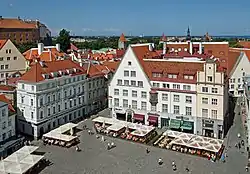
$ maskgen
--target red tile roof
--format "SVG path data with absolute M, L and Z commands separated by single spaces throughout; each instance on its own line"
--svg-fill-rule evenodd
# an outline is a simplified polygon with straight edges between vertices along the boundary
M 89 63 L 89 65 L 87 73 L 89 77 L 91 77 L 104 76 L 105 74 L 105 73 L 99 70 L 96 66 L 96 65 Z
M 20 81 L 37 82 L 39 82 L 45 80 L 45 79 L 43 76 L 43 74 L 45 74 L 49 75 L 49 79 L 52 79 L 51 73 L 55 72 L 64 71 L 67 69 L 72 69 L 74 68 L 78 71 L 71 74 L 72 75 L 85 74 L 86 72 L 86 70 L 76 63 L 70 60 L 57 60 L 59 61 L 49 62 L 45 62 L 41 63 L 38 62 L 31 66 L 31 67 L 20 79 Z
M 72 43 L 70 43 L 70 50 L 74 50 L 75 51 L 80 50 Z
M 33 22 L 28 22 L 18 19 L 11 19 L 3 18 L 1 19 L 0 20 L 0 28 L 6 28 L 21 29 L 36 29 L 37 27 L 36 22 L 32 21 Z
M 250 48 L 250 41 L 239 41 L 239 43 L 238 41 L 239 45 L 243 46 L 245 48 Z
M 0 94 L 0 101 L 1 101 L 8 104 L 8 109 L 13 112 L 15 112 L 15 110 L 13 106 L 12 107 L 12 103 L 11 100 L 7 98 L 4 94 Z
M 119 41 L 124 42 L 126 42 L 127 41 L 123 33 L 122 33 L 119 39 Z
M 121 61 L 115 61 L 111 62 L 105 61 L 107 62 L 103 62 L 103 66 L 107 67 L 110 71 L 115 72 L 119 65 Z
M 63 54 L 65 53 L 57 51 L 57 49 L 55 48 L 45 48 L 41 55 L 38 55 L 38 50 L 36 49 L 31 49 L 23 53 L 24 57 L 28 60 L 32 61 L 33 60 L 39 59 L 41 61 L 47 61 L 45 62 L 52 61 L 56 61 L 57 59 L 57 57 L 61 57 L 65 55 Z
M 232 70 L 239 56 L 240 56 L 240 52 L 230 51 L 229 52 L 228 57 L 229 55 L 228 60 L 228 72 L 229 74 Z
M 8 40 L 0 40 L 0 49 L 4 46 L 7 41 Z
M 15 87 L 7 85 L 0 85 L 0 91 L 14 91 L 15 89 Z

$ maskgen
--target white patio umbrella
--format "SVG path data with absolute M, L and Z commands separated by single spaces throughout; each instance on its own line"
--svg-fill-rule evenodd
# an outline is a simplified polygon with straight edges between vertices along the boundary
M 21 159 L 20 163 L 30 164 L 34 165 L 38 163 L 40 160 L 44 158 L 44 156 L 38 155 L 30 155 L 26 156 L 22 161 Z
M 30 154 L 37 150 L 39 147 L 37 146 L 25 146 L 23 147 L 14 153 Z
M 13 153 L 13 154 L 4 159 L 4 161 L 13 162 L 18 163 L 28 155 L 29 154 L 21 153 Z

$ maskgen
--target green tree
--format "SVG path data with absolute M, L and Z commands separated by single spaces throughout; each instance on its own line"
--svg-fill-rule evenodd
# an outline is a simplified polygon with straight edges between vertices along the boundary
M 37 46 L 37 44 L 35 43 L 31 43 L 33 42 L 26 43 L 18 44 L 14 42 L 14 43 L 20 52 L 23 53 L 28 50 L 32 48 L 38 47 Z
M 64 29 L 62 29 L 59 34 L 59 35 L 56 40 L 57 43 L 59 43 L 62 50 L 62 51 L 67 52 L 67 51 L 70 47 L 70 32 Z

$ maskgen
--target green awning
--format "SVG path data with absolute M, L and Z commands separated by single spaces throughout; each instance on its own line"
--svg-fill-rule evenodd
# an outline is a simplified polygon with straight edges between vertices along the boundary
M 181 129 L 190 130 L 194 129 L 193 128 L 193 122 L 187 121 L 183 121 L 182 126 L 181 124 Z
M 181 124 L 181 121 L 180 120 L 172 119 L 170 121 L 170 130 L 171 128 L 174 129 L 179 129 Z

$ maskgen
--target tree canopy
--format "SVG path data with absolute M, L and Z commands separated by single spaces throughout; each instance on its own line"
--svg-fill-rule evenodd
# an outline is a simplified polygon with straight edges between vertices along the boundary
M 20 52 L 23 53 L 28 50 L 32 48 L 37 47 L 37 44 L 33 42 L 32 44 L 32 42 L 26 43 L 18 44 L 14 42 L 13 42 Z
M 59 43 L 62 50 L 62 51 L 67 52 L 67 51 L 70 47 L 70 32 L 64 29 L 62 29 L 59 34 L 59 35 L 56 40 L 57 43 Z

